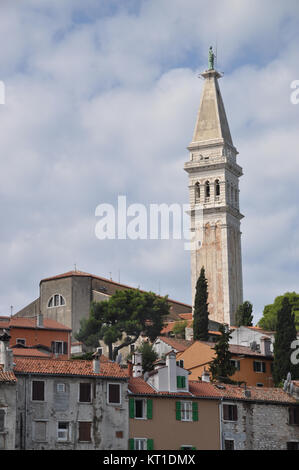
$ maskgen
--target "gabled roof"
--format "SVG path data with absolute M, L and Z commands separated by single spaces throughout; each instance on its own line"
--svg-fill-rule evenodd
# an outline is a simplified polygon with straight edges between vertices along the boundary
M 180 352 L 184 351 L 193 344 L 193 341 L 190 341 L 182 339 L 178 339 L 161 336 L 160 335 L 157 339 L 164 342 L 178 352 Z
M 93 373 L 93 361 L 83 360 L 77 360 L 45 359 L 21 358 L 15 357 L 15 362 L 14 373 L 19 374 L 54 375 L 63 376 L 74 376 L 108 378 L 127 379 L 128 377 L 127 372 L 121 368 L 118 364 L 108 361 L 100 361 L 100 373 Z
M 12 348 L 13 353 L 14 357 L 37 357 L 42 358 L 49 359 L 50 354 L 45 353 L 36 348 Z
M 47 318 L 43 318 L 43 327 L 37 327 L 37 316 L 31 317 L 19 317 L 15 316 L 8 319 L 7 327 L 12 328 L 26 328 L 33 329 L 31 328 L 42 330 L 47 330 L 72 331 L 70 328 L 54 320 Z M 2 327 L 2 323 L 0 323 L 0 327 Z

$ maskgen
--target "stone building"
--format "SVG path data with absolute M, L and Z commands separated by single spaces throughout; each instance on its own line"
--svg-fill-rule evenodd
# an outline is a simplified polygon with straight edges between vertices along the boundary
M 15 446 L 16 416 L 16 385 L 17 381 L 13 369 L 12 351 L 8 348 L 9 340 L 9 336 L 5 334 L 0 334 L 0 450 L 14 450 Z
M 237 150 L 233 143 L 218 82 L 222 75 L 214 69 L 210 69 L 201 74 L 204 82 L 200 105 L 192 141 L 188 147 L 190 157 L 184 166 L 189 178 L 191 229 L 193 233 L 193 241 L 191 245 L 191 270 L 192 304 L 194 300 L 196 283 L 203 266 L 208 282 L 210 319 L 220 323 L 224 323 L 234 325 L 236 310 L 243 301 L 241 244 L 240 222 L 243 217 L 239 208 L 239 179 L 242 174 L 242 169 L 237 163 Z
M 79 331 L 80 327 L 80 320 L 84 318 L 88 318 L 92 301 L 99 301 L 108 300 L 117 290 L 132 289 L 132 287 L 122 284 L 97 276 L 79 271 L 71 271 L 66 273 L 41 280 L 39 286 L 39 297 L 34 301 L 15 314 L 16 317 L 31 317 L 40 314 L 45 318 L 54 320 L 72 329 L 72 335 Z M 178 314 L 191 312 L 191 306 L 180 302 L 169 299 L 170 310 L 169 319 L 175 320 L 180 319 Z
M 49 359 L 33 359 L 15 358 L 15 364 L 14 371 L 17 378 L 17 389 L 18 397 L 16 409 L 16 449 L 29 450 L 118 450 L 127 449 L 128 437 L 128 375 L 116 364 L 111 362 L 104 358 L 97 358 L 93 361 Z

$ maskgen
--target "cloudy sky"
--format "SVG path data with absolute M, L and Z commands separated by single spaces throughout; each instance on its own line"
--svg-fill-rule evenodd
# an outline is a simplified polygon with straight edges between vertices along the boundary
M 217 68 L 225 74 L 220 84 L 234 142 L 239 151 L 239 162 L 244 172 L 241 182 L 242 237 L 244 298 L 253 302 L 256 322 L 260 318 L 264 306 L 286 291 L 299 291 L 299 184 L 298 126 L 299 106 L 291 103 L 291 83 L 299 78 L 299 0 L 276 2 L 272 0 L 91 0 L 6 0 L 2 0 L 0 24 L 0 79 L 5 85 L 5 104 L 0 105 L 1 170 L 0 195 L 1 221 L 0 254 L 0 315 L 8 315 L 12 304 L 15 312 L 37 297 L 39 279 L 74 269 L 74 263 L 78 269 L 153 291 L 187 303 L 191 302 L 190 271 L 190 253 L 184 250 L 184 240 L 98 240 L 95 235 L 96 218 L 95 209 L 101 202 L 116 205 L 118 195 L 126 195 L 128 204 L 173 203 L 184 204 L 188 202 L 188 181 L 182 165 L 188 160 L 187 145 L 191 142 L 202 86 L 197 74 L 207 68 L 208 46 L 217 46 Z

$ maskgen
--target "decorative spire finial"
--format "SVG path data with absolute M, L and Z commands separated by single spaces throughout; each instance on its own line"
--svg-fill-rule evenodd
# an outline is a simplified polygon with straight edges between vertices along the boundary
M 214 54 L 212 46 L 210 46 L 209 53 L 209 57 L 208 70 L 214 70 L 214 64 L 215 54 Z

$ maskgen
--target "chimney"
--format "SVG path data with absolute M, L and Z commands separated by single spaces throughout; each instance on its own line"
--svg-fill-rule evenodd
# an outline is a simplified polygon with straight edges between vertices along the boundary
M 133 366 L 132 361 L 127 361 L 128 367 L 128 373 L 129 377 L 132 377 L 133 375 Z
M 176 366 L 177 368 L 176 361 L 176 355 L 174 351 L 170 351 L 168 355 L 167 356 L 166 362 L 168 377 L 168 391 L 171 392 L 177 392 L 177 385 Z
M 43 316 L 42 314 L 38 314 L 37 317 L 36 324 L 38 328 L 42 328 L 44 327 L 43 320 Z
M 0 335 L 0 363 L 3 367 L 3 371 L 6 372 L 11 372 L 13 369 L 13 353 L 12 349 L 9 348 L 9 341 L 10 337 L 8 333 L 7 333 L 5 329 L 2 335 Z
M 101 354 L 98 352 L 97 351 L 94 355 L 93 364 L 93 371 L 95 374 L 99 374 L 100 372 L 100 358 Z
M 271 340 L 269 337 L 263 336 L 260 341 L 261 347 L 261 354 L 265 356 L 272 356 L 271 345 Z
M 202 373 L 201 380 L 202 378 L 202 382 L 204 382 L 209 383 L 210 381 L 210 376 L 209 372 L 204 369 Z
M 142 366 L 142 354 L 138 352 L 135 352 L 133 355 L 132 362 L 133 360 L 133 377 L 141 377 L 143 373 Z

